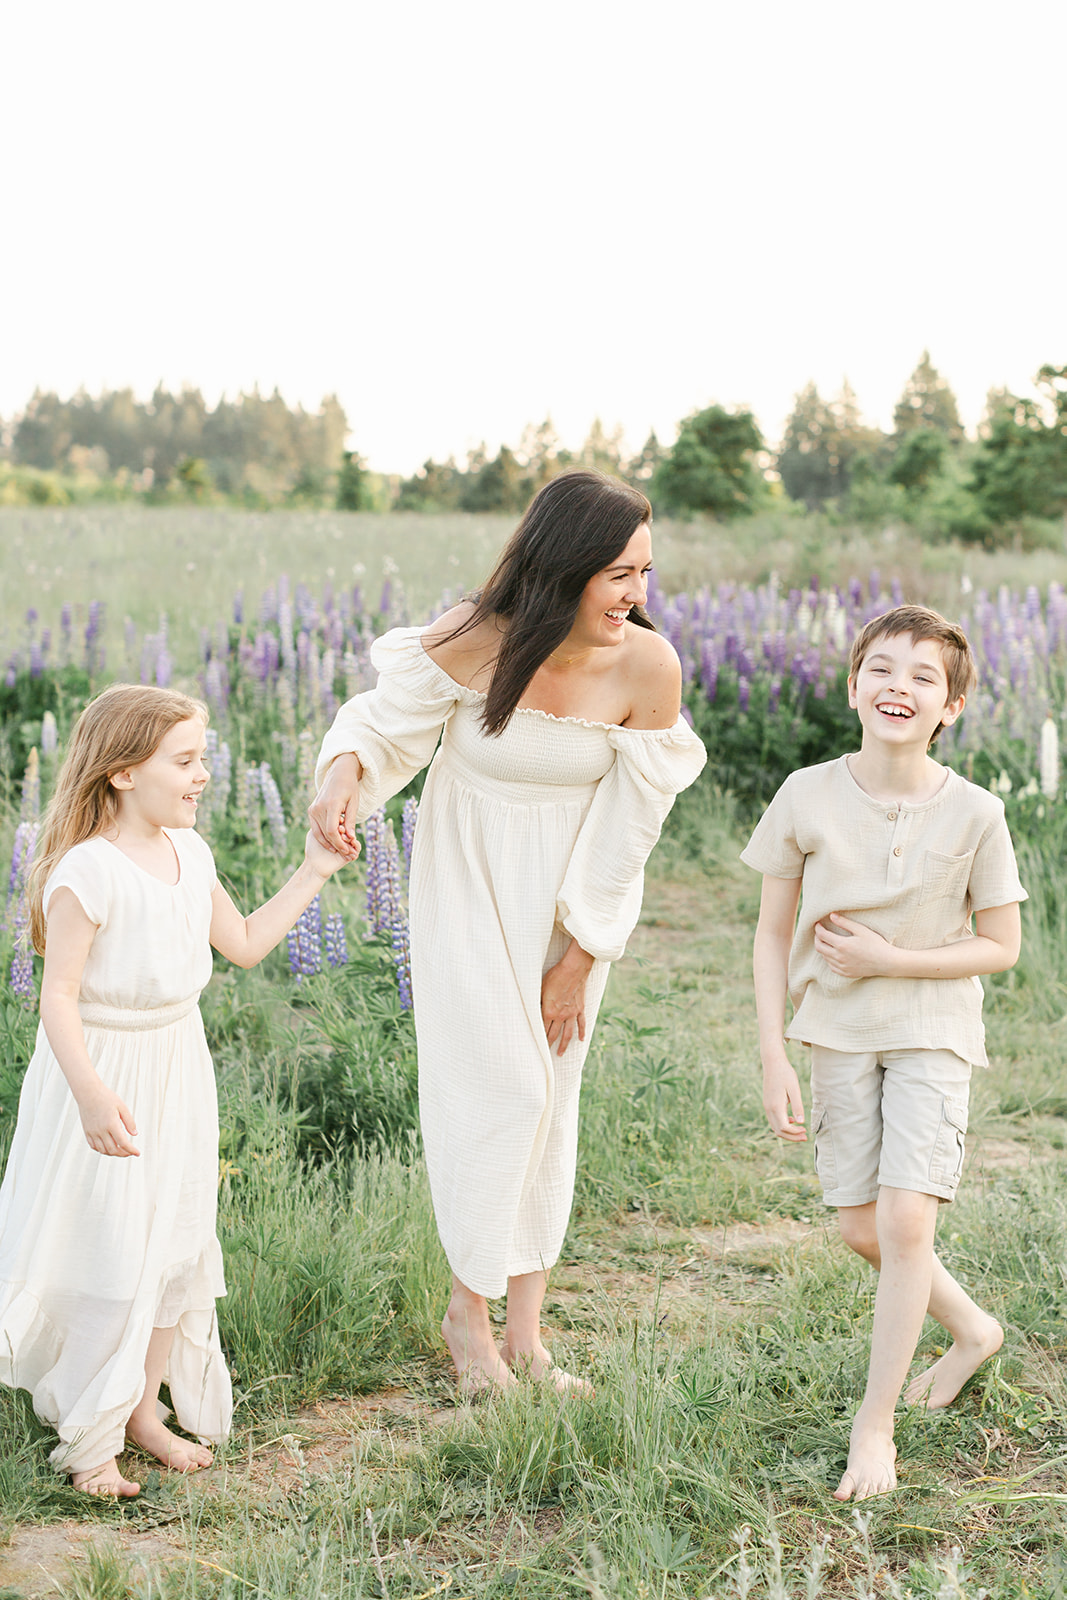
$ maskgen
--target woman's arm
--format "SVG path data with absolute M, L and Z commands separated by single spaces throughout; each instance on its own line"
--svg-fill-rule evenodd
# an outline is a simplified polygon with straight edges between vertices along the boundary
M 117 1157 L 140 1155 L 133 1141 L 137 1131 L 133 1115 L 122 1099 L 104 1084 L 88 1056 L 78 1003 L 82 974 L 98 927 L 88 917 L 76 895 L 68 887 L 58 887 L 50 896 L 40 1011 L 45 1034 L 75 1099 L 88 1145 L 99 1154 Z
M 573 938 L 562 959 L 543 975 L 541 991 L 541 1011 L 550 1048 L 558 1040 L 557 1054 L 562 1057 L 576 1030 L 579 1040 L 585 1039 L 585 985 L 595 960 Z
M 622 725 L 634 729 L 670 729 L 677 723 L 681 707 L 682 674 L 679 658 L 668 640 L 650 630 L 631 625 L 633 629 L 632 654 L 627 676 L 630 710 Z
M 211 944 L 227 959 L 244 968 L 253 967 L 280 942 L 328 879 L 348 858 L 319 844 L 316 836 L 309 831 L 306 841 L 304 862 L 273 897 L 245 919 L 221 884 L 217 882 L 212 893 Z M 353 841 L 354 858 L 360 847 Z
M 1018 902 L 975 912 L 976 936 L 929 950 L 909 950 L 892 945 L 869 927 L 837 913 L 831 913 L 832 929 L 819 922 L 814 926 L 815 949 L 837 975 L 852 979 L 880 976 L 935 979 L 964 978 L 1006 970 L 1015 965 L 1021 948 L 1021 916 Z
M 312 835 L 321 849 L 339 854 L 347 861 L 354 861 L 360 852 L 350 818 L 358 814 L 359 788 L 363 775 L 362 764 L 354 753 L 338 755 L 333 761 L 308 813 Z
M 787 1054 L 785 1040 L 785 1010 L 788 987 L 788 962 L 801 890 L 801 879 L 784 879 L 763 875 L 759 920 L 753 946 L 753 974 L 764 1085 L 762 1102 L 774 1135 L 796 1143 L 807 1139 L 799 1080 Z

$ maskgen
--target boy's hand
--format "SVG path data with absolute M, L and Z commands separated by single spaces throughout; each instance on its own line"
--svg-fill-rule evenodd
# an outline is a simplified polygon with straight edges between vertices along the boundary
M 770 1126 L 775 1136 L 791 1142 L 807 1141 L 801 1092 L 798 1078 L 791 1064 L 785 1058 L 779 1065 L 764 1068 L 763 1106 Z
M 347 857 L 323 846 L 311 830 L 306 834 L 305 847 L 305 860 L 309 867 L 319 876 L 326 879 L 357 856 L 361 850 L 358 841 L 353 841 L 352 847 L 354 855 Z
M 830 919 L 836 929 L 827 928 L 823 922 L 816 923 L 814 929 L 814 943 L 816 951 L 836 974 L 847 979 L 858 979 L 876 976 L 893 976 L 893 963 L 897 953 L 896 948 L 875 931 L 838 913 L 830 913 Z

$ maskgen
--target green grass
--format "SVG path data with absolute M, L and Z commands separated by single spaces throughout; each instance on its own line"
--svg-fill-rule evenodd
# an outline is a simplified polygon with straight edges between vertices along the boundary
M 242 588 L 251 614 L 264 590 L 282 574 L 319 592 L 328 580 L 338 589 L 359 582 L 375 604 L 385 576 L 394 571 L 417 622 L 448 592 L 456 595 L 482 582 L 518 518 L 501 516 L 344 513 L 331 511 L 275 511 L 263 514 L 213 508 L 167 508 L 128 503 L 45 508 L 0 507 L 4 581 L 0 602 L 0 642 L 10 650 L 19 640 L 28 608 L 37 610 L 44 625 L 56 626 L 62 604 L 70 601 L 82 623 L 90 599 L 107 602 L 109 659 L 116 665 L 123 657 L 123 619 L 128 615 L 140 631 L 157 629 L 161 612 L 167 613 L 178 658 L 194 659 L 200 630 L 228 617 L 233 595 Z M 844 583 L 877 567 L 885 584 L 898 575 L 908 598 L 920 598 L 951 613 L 959 607 L 961 577 L 978 587 L 1039 585 L 1061 579 L 1063 548 L 990 552 L 952 544 L 926 544 L 913 533 L 897 527 L 868 530 L 834 525 L 821 515 L 780 511 L 726 525 L 659 520 L 653 533 L 659 582 L 668 591 L 721 582 L 760 582 L 776 571 L 787 586 L 806 582 L 814 573 L 824 582 Z
M 901 1488 L 856 1515 L 830 1498 L 865 1375 L 874 1276 L 841 1246 L 817 1195 L 806 1150 L 779 1150 L 762 1125 L 747 965 L 757 879 L 735 861 L 739 841 L 728 816 L 705 819 L 706 866 L 669 841 L 653 873 L 631 957 L 618 965 L 586 1077 L 576 1214 L 546 1302 L 546 1326 L 559 1359 L 596 1382 L 596 1398 L 563 1404 L 532 1386 L 478 1408 L 455 1408 L 436 1328 L 448 1293 L 421 1164 L 411 1153 L 298 1164 L 299 1114 L 276 1093 L 285 1062 L 307 1071 L 306 1002 L 293 1012 L 285 995 L 253 973 L 217 979 L 205 1010 L 220 1044 L 223 1123 L 232 1130 L 219 1216 L 230 1292 L 220 1314 L 239 1394 L 235 1434 L 216 1471 L 201 1480 L 156 1479 L 142 1507 L 87 1506 L 47 1470 L 47 1438 L 21 1396 L 0 1395 L 0 1515 L 8 1528 L 61 1521 L 95 1530 L 72 1569 L 58 1563 L 52 1593 L 102 1600 L 109 1597 L 414 1595 L 663 1597 L 851 1595 L 1052 1595 L 1064 1531 L 1067 1394 L 1063 1379 L 1067 1168 L 1063 1153 L 1063 1042 L 1008 980 L 991 985 L 987 1014 L 993 1071 L 976 1079 L 971 1176 L 941 1221 L 939 1245 L 950 1267 L 1007 1327 L 1005 1347 L 945 1415 L 900 1414 Z M 236 1016 L 252 1040 L 281 1039 L 277 1058 L 249 1066 Z M 151 1541 L 162 1517 L 171 1544 L 164 1555 Z M 929 1325 L 922 1353 L 932 1359 L 938 1331 Z M 980 1169 L 988 1148 L 1010 1164 Z

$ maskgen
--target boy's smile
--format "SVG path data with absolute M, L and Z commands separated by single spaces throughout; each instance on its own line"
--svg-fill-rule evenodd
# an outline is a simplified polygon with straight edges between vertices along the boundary
M 858 713 L 865 737 L 899 746 L 919 744 L 924 752 L 940 726 L 952 724 L 963 710 L 964 697 L 948 702 L 948 682 L 939 641 L 903 635 L 875 638 L 855 677 L 849 679 L 849 703 Z

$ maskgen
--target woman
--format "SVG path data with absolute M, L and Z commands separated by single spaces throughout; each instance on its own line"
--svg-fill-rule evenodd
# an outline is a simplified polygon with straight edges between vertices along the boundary
M 354 828 L 428 763 L 443 732 L 419 809 L 410 880 L 411 948 L 422 1129 L 436 1219 L 453 1274 L 453 1292 L 442 1330 L 465 1394 L 513 1382 L 515 1372 L 546 1378 L 560 1389 L 588 1387 L 553 1367 L 539 1328 L 547 1271 L 560 1254 L 573 1194 L 581 1070 L 611 961 L 622 955 L 640 909 L 643 867 L 677 791 L 694 781 L 705 761 L 704 748 L 680 715 L 681 672 L 677 657 L 643 612 L 651 563 L 650 504 L 636 489 L 594 472 L 573 472 L 554 479 L 534 499 L 480 596 L 463 602 L 426 629 L 394 629 L 372 647 L 379 685 L 343 706 L 323 744 L 311 820 L 320 841 L 347 855 L 355 851 Z M 504 1346 L 493 1339 L 486 1299 L 508 1293 Z

